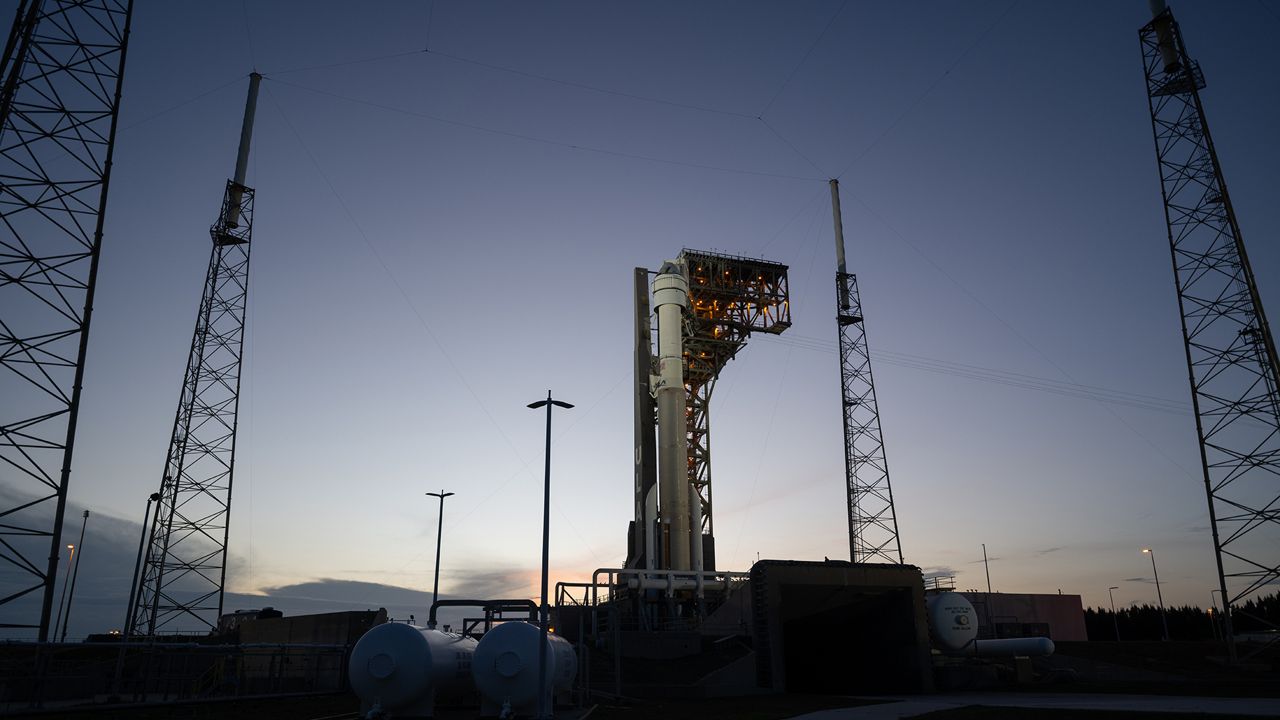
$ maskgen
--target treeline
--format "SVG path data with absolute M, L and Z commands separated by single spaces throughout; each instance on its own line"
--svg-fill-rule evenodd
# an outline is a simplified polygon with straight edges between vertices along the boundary
M 1146 604 L 1119 609 L 1113 614 L 1109 608 L 1089 608 L 1085 610 L 1086 631 L 1090 640 L 1115 641 L 1118 629 L 1120 641 L 1160 640 L 1163 634 L 1160 609 L 1156 606 Z M 1170 638 L 1174 640 L 1210 640 L 1223 637 L 1221 612 L 1211 612 L 1199 607 L 1186 605 L 1165 608 Z M 1280 592 L 1265 597 L 1252 599 L 1236 607 L 1232 617 L 1235 633 L 1261 632 L 1280 625 Z

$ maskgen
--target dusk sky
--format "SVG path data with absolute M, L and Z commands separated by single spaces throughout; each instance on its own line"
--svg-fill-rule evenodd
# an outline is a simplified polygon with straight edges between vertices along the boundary
M 432 585 L 438 490 L 454 491 L 445 506 L 441 594 L 536 597 L 540 549 L 544 415 L 524 407 L 548 392 L 578 406 L 555 416 L 550 578 L 573 582 L 623 562 L 632 507 L 632 268 L 656 268 L 686 246 L 788 263 L 793 326 L 780 337 L 754 337 L 717 383 L 710 416 L 718 567 L 746 571 L 756 559 L 848 559 L 829 178 L 840 177 L 849 267 L 859 278 L 905 561 L 956 577 L 960 589 L 984 588 L 983 542 L 995 591 L 1081 594 L 1086 603 L 1155 603 L 1152 566 L 1140 547 L 1155 548 L 1166 603 L 1206 605 L 1217 582 L 1137 34 L 1149 17 L 1146 1 L 1013 2 L 166 2 L 138 0 L 134 17 L 64 538 L 78 533 L 80 509 L 92 510 L 76 604 L 103 609 L 73 618 L 71 636 L 118 627 L 122 617 L 145 498 L 158 487 L 223 187 L 232 171 L 249 71 L 263 73 L 248 184 L 258 191 L 230 548 L 229 609 L 273 603 L 243 595 L 306 596 L 317 604 L 274 602 L 287 611 L 388 606 Z M 1189 2 L 1170 3 L 1209 82 L 1202 96 L 1267 311 L 1280 315 L 1279 77 L 1275 71 L 1280 1 Z

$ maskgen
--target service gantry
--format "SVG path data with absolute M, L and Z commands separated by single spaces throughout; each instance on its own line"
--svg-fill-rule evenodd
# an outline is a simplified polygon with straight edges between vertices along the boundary
M 636 317 L 635 380 L 635 512 L 627 567 L 704 571 L 716 570 L 712 505 L 709 403 L 718 375 L 743 347 L 752 332 L 779 334 L 791 325 L 786 265 L 753 258 L 684 249 L 676 259 L 665 262 L 653 282 L 653 301 L 657 318 L 658 350 L 655 358 L 652 341 L 649 270 L 635 268 Z M 655 449 L 655 427 L 660 441 Z

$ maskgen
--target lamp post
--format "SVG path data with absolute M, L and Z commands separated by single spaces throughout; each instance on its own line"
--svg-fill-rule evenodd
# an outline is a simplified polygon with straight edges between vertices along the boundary
M 1117 642 L 1121 641 L 1118 626 L 1118 618 L 1115 609 L 1113 592 L 1115 589 L 1119 589 L 1119 586 L 1112 586 L 1108 588 L 1115 632 L 1115 637 Z
M 527 407 L 533 410 L 546 406 L 546 434 L 545 457 L 544 503 L 541 581 L 539 662 L 538 691 L 539 695 L 537 716 L 538 720 L 543 720 L 550 717 L 546 694 L 546 653 L 549 614 L 548 601 L 549 525 L 549 513 L 551 457 L 551 427 L 553 406 L 569 409 L 575 406 L 565 402 L 553 400 L 550 389 L 546 399 L 531 403 Z
M 433 588 L 433 602 L 432 607 L 434 608 L 438 598 L 438 585 L 440 564 L 441 550 L 443 515 L 443 506 L 445 498 L 455 494 L 451 492 L 446 492 L 442 489 L 440 493 L 435 493 L 429 492 L 424 495 L 438 497 L 440 501 L 439 506 L 439 516 L 436 555 Z M 435 625 L 434 619 L 428 622 L 428 628 L 434 629 Z M 430 613 L 429 617 L 433 618 L 435 613 Z
M 62 623 L 62 628 L 60 642 L 65 642 L 69 627 L 69 621 L 74 599 L 74 594 L 78 572 L 78 568 L 80 560 L 77 560 L 72 570 L 70 591 L 67 600 L 66 613 Z M 86 509 L 83 513 L 82 530 L 80 536 L 79 544 L 82 552 L 87 519 L 91 513 Z
M 1211 589 L 1210 596 L 1211 601 L 1209 611 L 1209 615 L 1215 639 L 1219 639 L 1219 634 L 1217 622 L 1214 619 L 1214 615 L 1217 614 L 1217 605 L 1214 599 L 1214 593 L 1221 595 L 1221 590 L 1216 588 Z M 1225 608 L 1225 602 L 1223 604 Z
M 1161 588 L 1153 552 L 1152 548 L 1143 548 L 1142 552 L 1150 555 L 1153 568 L 1153 573 L 1157 587 L 1157 591 L 1162 623 L 1163 635 L 1163 640 L 1166 641 L 1170 640 L 1169 632 L 1167 624 L 1167 619 L 1163 602 Z
M 76 545 L 67 543 L 66 547 L 69 552 L 67 567 L 66 571 L 64 575 L 63 590 L 60 598 L 58 610 L 55 619 L 54 631 L 50 637 L 56 639 L 58 634 L 66 598 L 72 564 L 75 556 Z
M 158 501 L 161 497 L 160 492 L 149 494 L 144 511 L 144 516 L 129 598 L 126 618 L 123 625 L 122 640 L 126 642 L 132 635 L 138 586 L 138 578 L 142 562 L 142 556 L 145 543 L 148 533 L 148 522 L 152 503 Z

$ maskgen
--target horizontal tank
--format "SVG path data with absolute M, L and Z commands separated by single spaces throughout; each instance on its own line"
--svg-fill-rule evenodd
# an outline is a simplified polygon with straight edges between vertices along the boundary
M 379 709 L 386 717 L 432 716 L 436 698 L 442 694 L 464 696 L 475 692 L 470 667 L 478 642 L 457 634 L 400 623 L 387 623 L 373 627 L 363 635 L 352 650 L 348 673 L 352 689 L 361 698 L 363 714 Z
M 978 640 L 978 624 L 976 612 L 968 599 L 958 593 L 946 592 L 926 596 L 931 640 L 937 649 L 947 655 L 975 655 L 985 657 L 1041 656 L 1052 655 L 1056 649 L 1051 639 L 1043 637 Z
M 540 628 L 536 624 L 514 621 L 500 624 L 485 634 L 476 649 L 471 668 L 475 686 L 482 696 L 482 715 L 502 711 L 529 714 L 536 712 L 538 699 L 539 651 Z M 570 689 L 577 671 L 577 658 L 571 643 L 556 635 L 547 634 L 547 661 L 545 690 L 550 697 Z
M 944 592 L 926 596 L 930 634 L 935 646 L 945 653 L 952 654 L 961 653 L 972 650 L 972 644 L 977 640 L 978 626 L 976 613 L 971 603 L 962 595 L 952 592 Z

